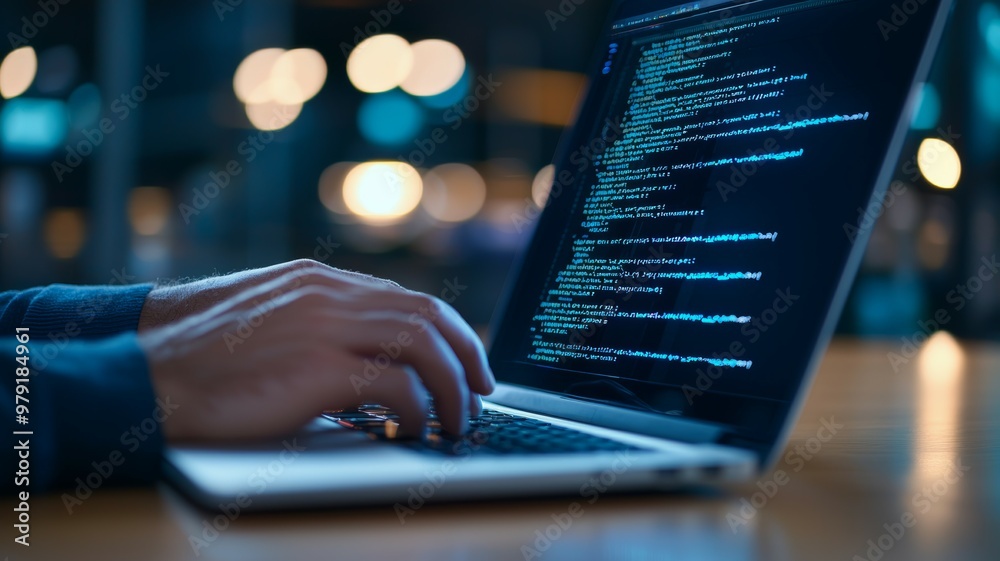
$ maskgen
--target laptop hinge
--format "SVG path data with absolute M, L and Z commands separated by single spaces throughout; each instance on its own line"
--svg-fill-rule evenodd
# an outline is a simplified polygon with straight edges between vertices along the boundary
M 486 398 L 490 402 L 527 411 L 618 430 L 689 443 L 717 443 L 725 433 L 722 427 L 702 422 L 659 414 L 647 413 L 573 398 L 551 393 L 500 383 L 495 392 Z

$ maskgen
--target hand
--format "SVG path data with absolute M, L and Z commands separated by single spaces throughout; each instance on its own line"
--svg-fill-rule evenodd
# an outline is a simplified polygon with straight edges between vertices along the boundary
M 200 313 L 247 290 L 295 272 L 308 273 L 333 272 L 360 281 L 365 281 L 380 286 L 389 286 L 401 289 L 400 285 L 391 281 L 353 272 L 337 270 L 312 260 L 302 259 L 264 268 L 254 269 L 225 275 L 206 278 L 198 281 L 180 284 L 170 284 L 154 288 L 147 297 L 140 315 L 138 329 L 140 333 L 153 328 L 164 326 Z M 306 283 L 317 278 L 307 276 L 301 280 Z
M 194 306 L 207 308 L 177 322 L 141 330 L 139 340 L 149 360 L 153 384 L 159 397 L 169 397 L 181 407 L 163 425 L 168 440 L 213 440 L 255 438 L 287 434 L 327 409 L 349 408 L 365 403 L 380 403 L 399 413 L 401 432 L 416 436 L 423 434 L 431 395 L 443 428 L 454 433 L 466 432 L 468 417 L 481 411 L 479 396 L 491 393 L 496 385 L 480 340 L 453 308 L 436 298 L 406 290 L 393 283 L 308 262 L 296 262 L 274 274 L 274 268 L 237 274 L 243 278 L 207 282 L 207 294 L 185 288 Z

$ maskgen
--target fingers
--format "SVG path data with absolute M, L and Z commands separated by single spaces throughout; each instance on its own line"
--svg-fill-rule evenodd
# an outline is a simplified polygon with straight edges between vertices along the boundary
M 426 422 L 429 396 L 433 396 L 443 429 L 462 434 L 467 428 L 467 418 L 482 411 L 478 391 L 469 391 L 469 376 L 457 350 L 444 335 L 451 323 L 431 321 L 407 311 L 422 301 L 410 292 L 407 299 L 394 297 L 390 312 L 373 303 L 390 294 L 384 290 L 366 292 L 359 309 L 351 309 L 351 299 L 342 291 L 310 285 L 267 300 L 267 314 L 247 309 L 221 312 L 221 306 L 182 323 L 148 333 L 142 338 L 157 391 L 177 396 L 185 409 L 164 429 L 171 439 L 204 439 L 247 438 L 276 435 L 294 429 L 324 409 L 353 407 L 365 403 L 381 403 L 400 415 L 400 430 L 407 434 L 422 435 Z M 247 327 L 252 341 L 233 350 L 226 335 Z M 262 286 L 256 294 L 267 293 L 270 287 Z
M 369 311 L 397 311 L 407 313 L 411 322 L 422 319 L 432 322 L 454 351 L 463 365 L 468 383 L 472 390 L 482 395 L 489 395 L 495 388 L 495 378 L 489 366 L 485 349 L 477 334 L 452 306 L 432 296 L 407 290 L 372 277 L 337 270 L 317 264 L 315 268 L 301 268 L 246 292 L 229 309 L 250 309 L 264 307 L 260 299 L 277 297 L 303 287 L 318 286 L 333 289 L 328 295 L 330 305 L 342 310 Z
M 364 361 L 356 357 L 345 357 L 335 361 L 336 365 L 325 365 L 315 364 L 313 368 L 303 369 L 292 375 L 300 377 L 297 383 L 288 385 L 298 394 L 286 396 L 287 401 L 294 404 L 295 408 L 315 416 L 325 410 L 354 408 L 364 404 L 376 403 L 392 409 L 399 416 L 399 430 L 401 435 L 422 438 L 426 430 L 430 404 L 428 392 L 413 368 L 403 365 L 391 365 L 379 371 L 374 375 L 365 371 L 368 367 Z
M 475 417 L 481 415 L 483 411 L 483 404 L 481 396 L 478 394 L 472 394 L 470 404 L 470 416 Z
M 427 295 L 410 291 L 380 291 L 372 294 L 370 298 L 353 299 L 343 305 L 344 309 L 362 310 L 378 305 L 381 309 L 398 311 L 408 314 L 407 321 L 427 320 L 433 324 L 451 347 L 463 366 L 468 385 L 475 392 L 481 395 L 489 395 L 495 388 L 495 379 L 488 363 L 486 353 L 481 341 L 475 332 L 453 307 L 438 299 Z
M 394 364 L 412 365 L 423 384 L 434 398 L 436 411 L 443 427 L 450 432 L 460 434 L 466 431 L 471 397 L 462 366 L 453 350 L 433 325 L 423 320 L 411 321 L 397 313 L 368 313 L 360 315 L 361 320 L 346 326 L 342 318 L 334 314 L 326 324 L 326 329 L 349 350 L 361 356 L 374 358 L 365 359 L 364 379 L 377 379 L 381 377 L 380 373 Z
M 377 371 L 393 364 L 412 365 L 434 397 L 438 414 L 444 428 L 453 433 L 465 433 L 470 409 L 470 394 L 467 370 L 449 341 L 442 335 L 435 324 L 414 313 L 406 314 L 395 311 L 378 311 L 390 307 L 378 302 L 382 299 L 407 293 L 394 294 L 384 291 L 365 295 L 359 300 L 347 299 L 342 292 L 313 285 L 284 294 L 270 303 L 285 319 L 305 328 L 305 336 L 319 344 L 343 348 L 367 360 Z M 480 394 L 493 389 L 483 383 L 480 369 L 475 391 Z M 478 348 L 466 341 L 465 352 L 474 351 Z
M 490 394 L 496 386 L 482 343 L 472 329 L 451 306 L 436 298 L 410 291 L 372 277 L 337 270 L 315 263 L 307 263 L 278 274 L 274 269 L 266 272 L 269 279 L 238 294 L 213 309 L 210 315 L 217 316 L 256 314 L 267 317 L 279 311 L 284 320 L 265 320 L 269 323 L 302 322 L 306 316 L 312 317 L 308 338 L 331 348 L 346 347 L 352 354 L 372 361 L 383 355 L 389 358 L 380 362 L 381 366 L 404 367 L 409 365 L 434 397 L 439 417 L 444 429 L 459 434 L 466 430 L 468 415 L 479 415 L 482 403 L 477 394 Z M 185 326 L 191 330 L 200 326 Z
M 377 403 L 392 409 L 399 417 L 398 436 L 424 438 L 429 412 L 429 397 L 427 391 L 412 368 L 394 365 L 387 368 L 376 378 L 365 380 L 349 374 L 361 372 L 364 364 L 355 357 L 338 361 L 332 372 L 329 363 L 324 367 L 319 364 L 289 372 L 274 371 L 265 377 L 234 377 L 229 380 L 229 386 L 213 404 L 213 421 L 201 424 L 197 431 L 201 440 L 235 439 L 282 435 L 294 430 L 326 410 L 354 408 L 367 403 Z M 262 400 L 272 403 L 265 414 L 255 414 L 250 412 L 259 411 Z
M 405 366 L 394 366 L 387 369 L 368 387 L 361 391 L 364 403 L 377 403 L 393 410 L 399 417 L 399 431 L 405 436 L 420 438 L 425 436 L 429 411 L 429 397 L 426 389 L 413 369 Z

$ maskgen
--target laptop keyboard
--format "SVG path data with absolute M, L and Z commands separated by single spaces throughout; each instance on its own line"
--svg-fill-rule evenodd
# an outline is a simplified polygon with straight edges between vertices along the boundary
M 428 417 L 428 436 L 425 440 L 397 438 L 396 431 L 398 417 L 388 409 L 378 405 L 367 405 L 357 409 L 324 412 L 323 416 L 347 428 L 364 432 L 372 439 L 396 442 L 415 449 L 435 452 L 447 455 L 469 455 L 558 454 L 609 451 L 642 450 L 642 448 L 538 420 L 487 409 L 480 416 L 470 418 L 469 431 L 466 435 L 453 435 L 442 430 L 440 423 L 433 411 Z

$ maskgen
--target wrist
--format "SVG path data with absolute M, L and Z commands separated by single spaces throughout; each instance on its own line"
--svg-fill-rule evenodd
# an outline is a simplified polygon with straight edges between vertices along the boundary
M 192 307 L 192 292 L 183 285 L 176 286 L 159 286 L 150 291 L 146 298 L 141 311 L 137 328 L 140 333 L 172 323 L 188 315 L 188 309 Z

